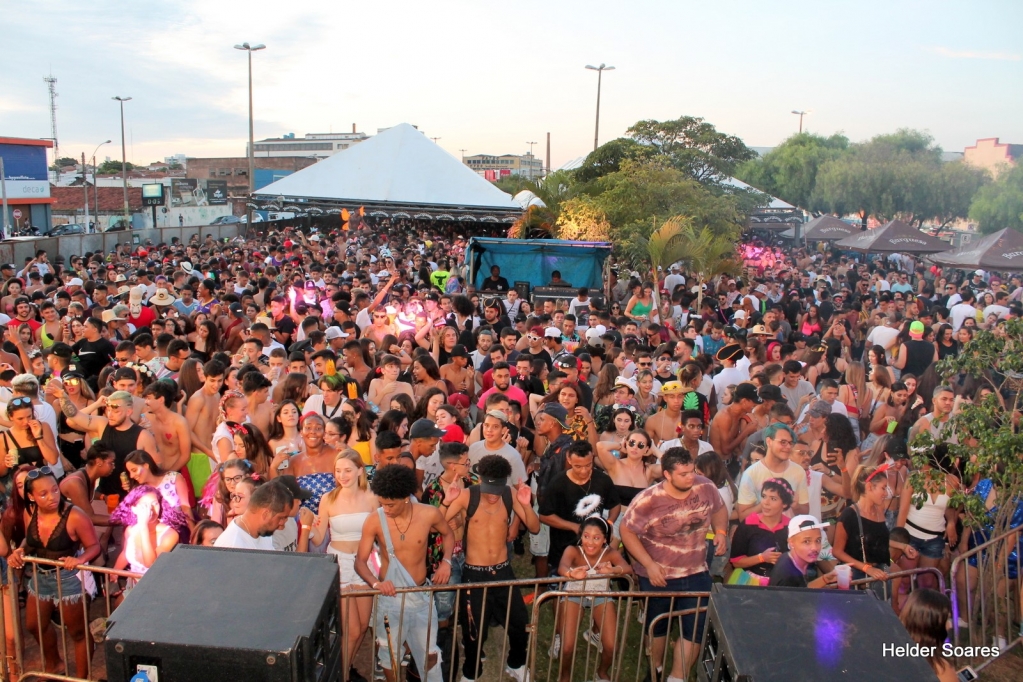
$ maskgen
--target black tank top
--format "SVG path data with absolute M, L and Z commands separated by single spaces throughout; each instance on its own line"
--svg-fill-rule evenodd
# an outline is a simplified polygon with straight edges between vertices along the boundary
M 928 342 L 920 340 L 910 340 L 905 342 L 907 354 L 906 363 L 902 371 L 903 374 L 912 374 L 917 377 L 921 377 L 927 370 L 932 363 L 934 356 L 935 349 L 934 345 Z
M 12 447 L 18 449 L 18 464 L 31 464 L 38 467 L 46 464 L 42 456 L 41 449 L 34 443 L 30 446 L 26 447 L 18 443 L 12 431 L 6 431 L 3 436 L 9 452 Z
M 138 448 L 137 444 L 139 436 L 143 431 L 142 427 L 133 424 L 126 430 L 118 430 L 109 426 L 105 428 L 102 437 L 98 440 L 101 444 L 115 452 L 115 469 L 110 476 L 100 479 L 99 490 L 102 494 L 123 496 L 125 492 L 120 484 L 120 474 L 126 472 L 125 462 L 127 455 Z
M 41 540 L 38 529 L 38 510 L 33 512 L 27 531 L 26 541 L 27 555 L 50 560 L 56 560 L 75 555 L 81 546 L 79 542 L 72 540 L 67 530 L 67 520 L 74 505 L 69 502 L 64 502 L 59 520 L 45 545 Z

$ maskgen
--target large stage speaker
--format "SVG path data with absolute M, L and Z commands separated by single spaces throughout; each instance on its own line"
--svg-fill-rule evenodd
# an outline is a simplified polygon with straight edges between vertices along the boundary
M 937 677 L 924 658 L 895 657 L 891 646 L 911 646 L 913 642 L 888 604 L 879 600 L 871 593 L 859 591 L 715 585 L 709 601 L 707 641 L 697 665 L 699 682 L 816 682 L 840 680 L 871 680 L 936 681 Z
M 108 682 L 128 682 L 144 665 L 157 668 L 159 682 L 326 681 L 340 680 L 341 644 L 338 566 L 334 555 L 237 550 L 182 546 L 162 555 L 114 613 L 104 641 Z

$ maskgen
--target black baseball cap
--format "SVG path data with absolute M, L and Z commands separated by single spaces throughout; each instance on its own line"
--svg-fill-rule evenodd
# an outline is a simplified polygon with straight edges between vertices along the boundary
M 749 400 L 756 404 L 759 404 L 763 402 L 756 387 L 751 383 L 742 383 L 735 387 L 733 395 L 733 401 L 739 401 L 745 399 Z
M 303 501 L 311 499 L 314 496 L 312 492 L 300 486 L 295 476 L 289 475 L 276 476 L 275 482 L 278 482 L 288 489 L 295 499 Z
M 432 420 L 423 418 L 418 420 L 413 423 L 408 434 L 410 439 L 430 438 L 442 438 L 447 432 L 439 428 Z

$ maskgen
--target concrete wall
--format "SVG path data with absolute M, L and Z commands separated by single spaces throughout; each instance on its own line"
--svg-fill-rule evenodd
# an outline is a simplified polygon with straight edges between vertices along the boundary
M 87 252 L 109 252 L 119 243 L 131 242 L 144 243 L 149 238 L 154 244 L 169 243 L 175 237 L 186 244 L 193 234 L 198 234 L 202 240 L 208 234 L 219 240 L 236 237 L 245 226 L 237 223 L 228 225 L 181 227 L 125 231 L 56 237 L 44 237 L 22 240 L 10 240 L 0 243 L 0 262 L 22 265 L 26 259 L 33 257 L 38 249 L 46 249 L 51 261 L 59 254 L 67 261 L 72 255 L 83 255 Z

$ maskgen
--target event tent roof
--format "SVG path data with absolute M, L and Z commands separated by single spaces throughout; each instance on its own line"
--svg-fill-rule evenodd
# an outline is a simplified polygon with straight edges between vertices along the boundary
M 841 249 L 848 249 L 866 252 L 897 252 L 920 253 L 933 253 L 949 250 L 950 244 L 918 230 L 898 220 L 893 220 L 879 228 L 860 232 L 836 242 L 835 246 Z
M 858 228 L 831 215 L 822 215 L 806 223 L 802 230 L 804 238 L 811 241 L 833 241 L 842 239 L 860 233 Z
M 457 210 L 488 210 L 521 213 L 521 208 L 512 198 L 433 142 L 413 126 L 403 123 L 258 190 L 253 195 L 263 200 L 280 197 L 287 201 L 343 202 L 358 205 L 436 206 Z
M 982 268 L 1003 271 L 1023 271 L 1023 233 L 1009 227 L 953 250 L 934 255 L 930 259 L 938 264 L 964 268 Z

